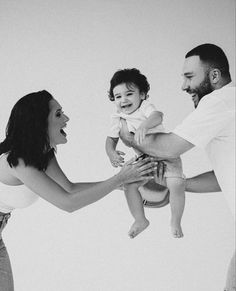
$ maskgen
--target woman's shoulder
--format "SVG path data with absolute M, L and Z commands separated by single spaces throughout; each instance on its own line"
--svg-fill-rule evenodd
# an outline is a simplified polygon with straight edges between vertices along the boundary
M 5 153 L 1 155 L 0 156 L 0 182 L 1 182 L 12 185 L 18 185 L 23 183 L 14 175 L 14 171 L 12 167 L 11 168 L 7 160 L 8 155 L 9 154 Z

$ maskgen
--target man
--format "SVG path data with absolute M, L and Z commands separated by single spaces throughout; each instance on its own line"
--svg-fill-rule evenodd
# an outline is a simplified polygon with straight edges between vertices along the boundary
M 121 132 L 121 139 L 128 145 L 136 148 L 143 152 L 152 156 L 164 158 L 172 158 L 177 157 L 196 146 L 204 148 L 212 164 L 213 171 L 201 174 L 201 175 L 186 180 L 186 191 L 193 192 L 214 192 L 222 190 L 235 219 L 235 88 L 231 81 L 228 60 L 222 49 L 215 45 L 211 44 L 204 44 L 194 48 L 186 54 L 183 69 L 183 75 L 184 81 L 181 89 L 191 94 L 195 109 L 185 120 L 170 133 L 159 133 L 155 135 L 147 136 L 141 145 L 137 145 L 134 141 L 133 136 L 128 132 L 125 123 Z M 235 253 L 229 267 L 225 290 L 230 291 L 236 290 L 235 275 Z

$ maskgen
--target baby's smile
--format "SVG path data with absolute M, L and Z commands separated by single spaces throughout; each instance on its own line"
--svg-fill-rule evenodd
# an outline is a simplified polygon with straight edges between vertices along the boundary
M 132 104 L 124 104 L 126 105 L 121 105 L 122 110 L 123 109 L 128 108 L 132 106 Z

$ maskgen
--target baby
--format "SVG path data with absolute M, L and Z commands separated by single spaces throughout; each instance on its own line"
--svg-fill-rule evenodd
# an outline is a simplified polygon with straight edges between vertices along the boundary
M 115 103 L 116 111 L 111 117 L 111 124 L 110 133 L 106 140 L 106 152 L 113 167 L 121 166 L 124 163 L 123 152 L 115 150 L 119 139 L 119 132 L 121 128 L 121 118 L 126 120 L 129 131 L 134 133 L 134 138 L 137 144 L 142 144 L 146 135 L 160 132 L 164 132 L 164 128 L 162 124 L 163 118 L 162 112 L 156 110 L 155 106 L 147 100 L 148 96 L 147 94 L 150 88 L 149 84 L 145 76 L 141 74 L 138 69 L 126 69 L 117 71 L 113 76 L 110 82 L 109 99 Z M 171 227 L 173 236 L 178 238 L 183 237 L 181 225 L 181 220 L 183 213 L 185 201 L 184 182 L 182 170 L 182 164 L 180 158 L 165 161 L 166 167 L 165 175 L 167 186 L 170 192 L 171 220 Z M 142 197 L 139 190 L 140 184 L 134 183 L 125 186 L 125 194 L 130 211 L 135 220 L 128 233 L 132 239 L 149 226 L 149 222 L 145 216 Z M 142 153 L 135 150 L 140 156 Z

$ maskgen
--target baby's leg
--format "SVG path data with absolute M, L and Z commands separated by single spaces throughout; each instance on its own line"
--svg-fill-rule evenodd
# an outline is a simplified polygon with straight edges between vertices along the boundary
M 128 205 L 131 213 L 135 220 L 128 233 L 131 239 L 135 237 L 146 228 L 148 227 L 149 223 L 145 216 L 143 204 L 141 195 L 136 184 L 131 184 L 126 186 L 125 193 Z
M 167 187 L 169 188 L 170 194 L 171 217 L 171 228 L 173 236 L 177 238 L 183 237 L 183 234 L 181 226 L 181 221 L 184 209 L 185 203 L 184 180 L 181 178 L 176 177 L 178 178 L 172 177 L 174 178 L 166 178 Z

